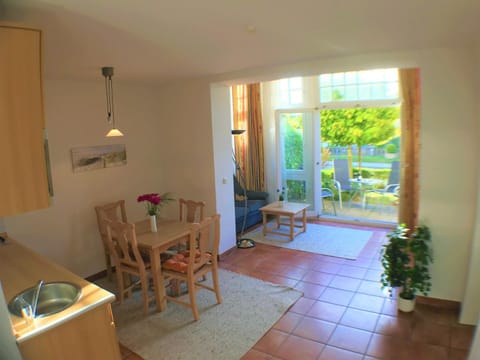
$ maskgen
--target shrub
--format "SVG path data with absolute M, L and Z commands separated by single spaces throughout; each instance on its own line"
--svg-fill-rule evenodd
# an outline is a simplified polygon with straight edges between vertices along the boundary
M 391 143 L 390 143 L 386 145 L 385 148 L 386 153 L 391 154 L 393 154 L 397 153 L 397 146 L 395 144 Z

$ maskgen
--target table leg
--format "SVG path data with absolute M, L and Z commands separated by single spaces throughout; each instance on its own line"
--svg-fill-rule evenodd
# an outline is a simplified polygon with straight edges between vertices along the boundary
M 294 236 L 294 214 L 290 214 L 292 215 L 289 215 L 290 223 L 290 240 L 292 240 L 293 242 Z
M 165 288 L 164 283 L 162 279 L 161 271 L 160 254 L 156 249 L 150 251 L 150 259 L 152 275 L 155 291 L 155 298 L 157 309 L 158 311 L 162 311 L 166 309 Z
M 366 190 L 364 190 L 362 194 L 362 209 L 365 209 L 366 207 Z
M 266 212 L 262 212 L 263 231 L 263 236 L 265 236 L 267 231 L 267 216 Z
M 305 208 L 302 212 L 303 229 L 303 232 L 306 232 L 307 220 L 306 214 L 306 210 Z

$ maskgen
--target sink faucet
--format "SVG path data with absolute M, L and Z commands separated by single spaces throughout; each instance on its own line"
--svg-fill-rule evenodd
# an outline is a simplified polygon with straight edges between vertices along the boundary
M 39 280 L 35 288 L 33 297 L 31 305 L 32 309 L 32 315 L 34 319 L 36 318 L 39 295 L 44 282 L 43 280 Z

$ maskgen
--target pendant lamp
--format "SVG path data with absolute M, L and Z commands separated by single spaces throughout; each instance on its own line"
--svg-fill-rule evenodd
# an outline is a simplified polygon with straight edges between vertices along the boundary
M 106 99 L 107 109 L 107 122 L 112 125 L 111 129 L 106 135 L 106 137 L 114 137 L 123 136 L 122 132 L 116 128 L 115 121 L 114 111 L 114 107 L 113 88 L 112 77 L 114 73 L 114 67 L 102 67 L 102 74 L 105 78 Z

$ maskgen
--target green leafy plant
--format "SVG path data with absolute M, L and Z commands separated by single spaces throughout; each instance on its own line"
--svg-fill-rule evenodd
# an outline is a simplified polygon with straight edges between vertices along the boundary
M 409 238 L 408 234 L 409 230 L 404 224 L 400 224 L 393 232 L 388 235 L 389 242 L 383 246 L 382 255 L 382 263 L 384 270 L 381 276 L 382 289 L 388 287 L 391 295 L 392 293 L 392 288 L 399 287 L 400 291 L 399 296 L 405 299 L 414 299 L 417 292 L 427 295 L 431 288 L 431 278 L 429 272 L 429 264 L 434 261 L 430 247 L 431 233 L 428 227 L 424 225 L 417 226 L 415 230 Z
M 404 224 L 399 224 L 391 233 L 387 235 L 389 242 L 383 246 L 382 253 L 382 257 L 381 261 L 384 271 L 381 276 L 381 280 L 382 288 L 388 288 L 391 296 L 392 292 L 392 288 L 403 286 L 407 278 L 407 267 L 410 261 L 410 258 L 406 250 L 408 246 L 408 230 Z
M 431 288 L 431 278 L 429 272 L 429 264 L 433 262 L 432 252 L 430 247 L 431 235 L 429 228 L 425 225 L 421 225 L 416 228 L 410 239 L 408 249 L 413 259 L 413 265 L 408 267 L 407 278 L 403 285 L 400 295 L 402 298 L 409 299 L 413 299 L 415 296 L 417 291 L 424 295 L 428 294 Z
M 397 151 L 397 147 L 394 143 L 390 143 L 385 146 L 385 152 L 389 154 L 395 154 Z

